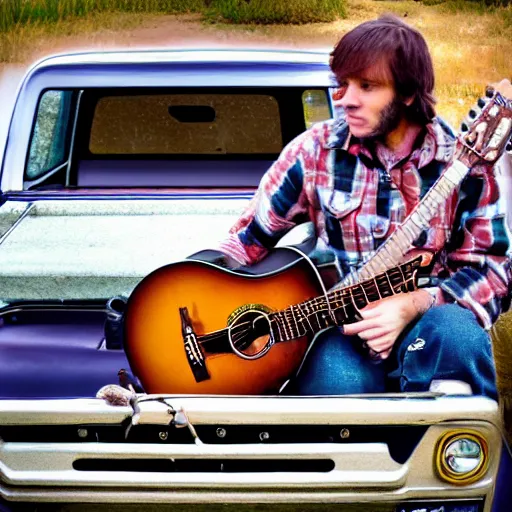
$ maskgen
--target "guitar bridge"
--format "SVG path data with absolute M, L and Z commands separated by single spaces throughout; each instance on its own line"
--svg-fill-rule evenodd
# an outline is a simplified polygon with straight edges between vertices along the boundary
M 204 355 L 198 342 L 197 337 L 193 329 L 188 312 L 187 307 L 179 308 L 184 346 L 188 362 L 197 383 L 210 378 L 206 365 Z

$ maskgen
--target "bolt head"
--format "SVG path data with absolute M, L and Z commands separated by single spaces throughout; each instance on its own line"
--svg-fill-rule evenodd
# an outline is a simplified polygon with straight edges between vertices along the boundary
M 216 431 L 216 435 L 220 438 L 225 438 L 227 434 L 227 433 L 226 429 L 222 428 L 217 428 Z
M 168 432 L 164 431 L 160 431 L 159 434 L 159 439 L 163 441 L 167 440 L 168 438 Z
M 271 438 L 269 432 L 264 431 L 259 434 L 259 437 L 261 441 L 265 441 Z
M 342 439 L 346 439 L 350 436 L 350 432 L 349 429 L 345 428 L 342 428 L 340 432 L 340 436 Z
M 79 428 L 77 431 L 78 437 L 84 439 L 82 438 L 86 438 L 88 435 L 88 430 L 84 428 Z

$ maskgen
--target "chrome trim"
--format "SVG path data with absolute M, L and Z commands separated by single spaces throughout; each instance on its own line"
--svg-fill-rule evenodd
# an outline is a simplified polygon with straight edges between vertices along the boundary
M 29 70 L 30 73 L 43 68 L 53 66 L 68 66 L 72 64 L 115 64 L 138 63 L 145 64 L 149 63 L 198 62 L 251 62 L 314 63 L 329 64 L 329 54 L 332 48 L 313 50 L 259 49 L 213 48 L 186 48 L 176 49 L 157 48 L 146 50 L 131 50 L 96 52 L 74 52 L 60 53 L 48 56 L 35 62 Z
M 23 304 L 12 304 L 6 303 L 3 307 L 0 303 L 0 317 L 10 314 L 22 312 L 33 311 L 39 312 L 46 311 L 62 311 L 85 312 L 95 312 L 107 314 L 108 310 L 106 306 L 103 307 L 97 304 L 95 305 L 92 304 L 88 306 L 84 305 L 56 304 L 53 305 L 47 304 L 35 304 L 31 303 Z
M 75 142 L 76 130 L 78 119 L 78 115 L 81 101 L 83 93 L 83 90 L 80 90 L 77 97 L 74 115 L 73 124 L 71 135 L 71 139 L 69 144 L 68 153 L 66 176 L 66 187 L 69 187 L 70 176 L 73 159 L 73 154 Z
M 470 422 L 487 421 L 499 426 L 501 422 L 498 404 L 491 399 L 477 396 L 463 397 L 440 397 L 427 393 L 415 394 L 389 394 L 335 397 L 325 396 L 316 397 L 197 395 L 143 395 L 148 399 L 162 397 L 177 410 L 184 409 L 193 424 L 253 424 L 258 421 L 267 424 L 311 424 L 396 425 L 417 425 L 453 421 Z M 63 400 L 0 400 L 0 426 L 15 425 L 60 425 L 102 421 L 113 423 L 130 418 L 133 412 L 131 407 L 112 407 L 97 399 L 85 399 Z M 141 424 L 146 416 L 149 423 L 159 423 L 158 416 L 166 417 L 168 422 L 167 406 L 154 400 L 143 400 L 141 404 Z

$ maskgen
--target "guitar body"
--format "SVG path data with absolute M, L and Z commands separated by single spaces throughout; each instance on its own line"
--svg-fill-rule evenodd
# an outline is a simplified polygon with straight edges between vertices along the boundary
M 298 367 L 311 341 L 305 337 L 275 344 L 263 357 L 253 360 L 244 359 L 233 353 L 225 335 L 217 348 L 213 342 L 202 346 L 208 378 L 200 381 L 194 376 L 185 347 L 180 309 L 186 307 L 193 330 L 198 337 L 227 328 L 229 317 L 243 306 L 250 304 L 262 305 L 274 312 L 323 294 L 322 287 L 310 263 L 304 259 L 298 259 L 284 268 L 258 276 L 240 274 L 200 261 L 182 261 L 158 269 L 143 279 L 133 292 L 128 302 L 125 320 L 125 347 L 131 367 L 148 393 L 185 394 L 244 394 L 253 395 L 276 392 Z

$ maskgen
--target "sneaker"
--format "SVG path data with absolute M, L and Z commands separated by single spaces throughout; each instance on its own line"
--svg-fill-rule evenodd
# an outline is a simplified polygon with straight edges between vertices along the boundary
M 473 395 L 471 387 L 468 383 L 458 380 L 443 380 L 432 380 L 431 385 L 430 383 L 429 391 L 434 392 L 441 393 L 445 395 Z

